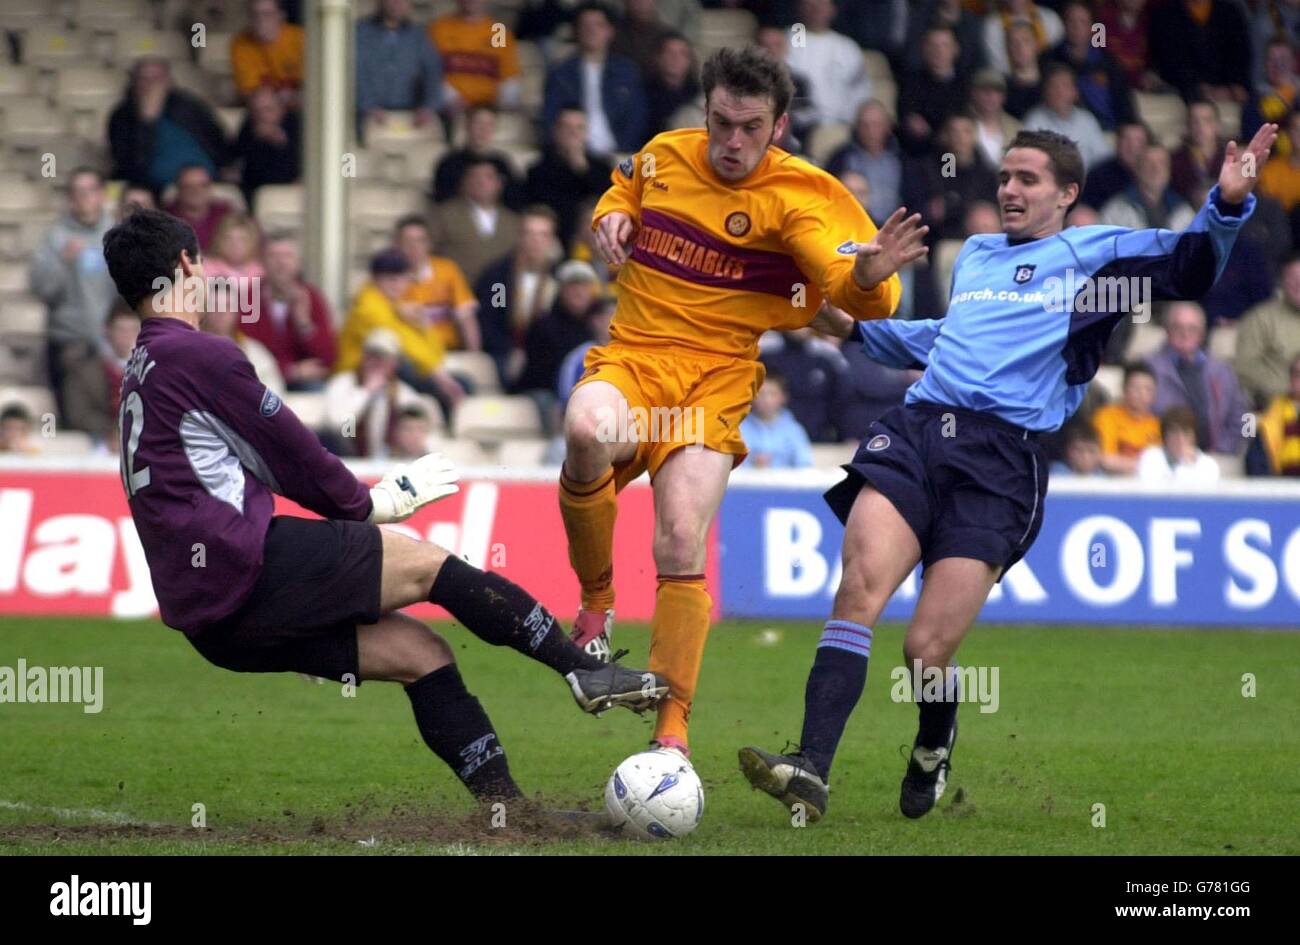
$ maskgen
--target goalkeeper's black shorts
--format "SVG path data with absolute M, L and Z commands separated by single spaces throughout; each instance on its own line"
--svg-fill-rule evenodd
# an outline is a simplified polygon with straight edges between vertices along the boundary
M 277 516 L 272 519 L 265 538 L 263 566 L 250 597 L 237 611 L 188 638 L 194 647 L 214 665 L 240 672 L 299 672 L 330 679 L 359 683 L 356 627 L 379 620 L 383 554 L 380 528 L 370 523 Z M 222 593 L 216 586 L 209 592 Z

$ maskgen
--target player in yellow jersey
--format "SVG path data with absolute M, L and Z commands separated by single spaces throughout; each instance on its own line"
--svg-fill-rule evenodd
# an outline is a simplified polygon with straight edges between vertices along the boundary
M 785 67 L 759 48 L 718 50 L 703 67 L 707 128 L 662 133 L 612 172 L 613 185 L 598 203 L 593 218 L 597 249 L 611 266 L 619 266 L 619 300 L 609 344 L 590 350 L 565 415 L 566 458 L 560 481 L 560 504 L 568 539 L 570 560 L 583 588 L 574 641 L 607 659 L 613 614 L 612 542 L 618 489 L 648 470 L 655 501 L 654 556 L 658 577 L 650 656 L 650 668 L 667 678 L 672 696 L 660 704 L 654 741 L 687 752 L 687 724 L 710 620 L 711 602 L 705 583 L 706 536 L 732 470 L 748 452 L 738 430 L 765 373 L 757 358 L 757 341 L 763 331 L 796 329 L 809 323 L 825 300 L 861 319 L 889 317 L 901 296 L 897 269 L 925 254 L 920 216 L 898 211 L 878 231 L 861 206 L 834 177 L 772 145 L 785 132 L 793 87 Z

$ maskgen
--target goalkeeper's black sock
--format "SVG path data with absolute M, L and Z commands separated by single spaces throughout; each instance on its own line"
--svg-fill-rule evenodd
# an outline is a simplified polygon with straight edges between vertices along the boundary
M 921 694 L 914 693 L 919 708 L 919 724 L 916 746 L 930 749 L 946 747 L 959 705 L 960 693 L 959 679 L 954 667 L 948 667 L 945 672 L 945 683 L 941 694 L 925 691 L 929 688 L 923 681 Z M 925 673 L 913 675 L 920 675 L 924 681 Z
M 452 769 L 473 795 L 480 800 L 521 797 L 521 792 L 511 778 L 504 750 L 486 713 L 477 699 L 467 691 L 455 664 L 449 664 L 422 677 L 405 688 L 412 705 L 419 731 L 429 748 Z
M 850 621 L 832 619 L 826 623 L 806 685 L 805 698 L 805 714 L 801 740 L 801 751 L 824 781 L 828 783 L 831 765 L 845 726 L 865 687 L 872 635 L 872 629 Z
M 449 556 L 439 570 L 430 592 L 430 601 L 443 607 L 475 635 L 493 645 L 508 646 L 541 662 L 563 675 L 577 669 L 601 669 L 603 663 L 573 644 L 563 628 L 547 610 L 522 588 L 497 574 L 482 571 L 454 556 Z

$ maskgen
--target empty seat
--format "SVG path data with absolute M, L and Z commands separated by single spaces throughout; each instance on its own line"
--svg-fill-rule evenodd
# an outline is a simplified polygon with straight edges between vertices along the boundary
M 233 34 L 226 32 L 214 32 L 208 31 L 204 38 L 204 45 L 198 48 L 198 62 L 201 69 L 206 72 L 219 76 L 231 76 L 233 72 L 230 50 Z
M 213 182 L 212 192 L 215 199 L 229 204 L 240 212 L 247 212 L 248 208 L 242 191 L 238 185 L 223 181 Z
M 40 436 L 38 440 L 41 455 L 87 455 L 92 453 L 96 447 L 90 435 L 82 431 L 76 430 L 61 430 L 56 425 L 54 436 Z
M 812 449 L 813 466 L 819 469 L 833 469 L 851 461 L 857 447 L 857 443 L 836 443 L 834 444 L 813 444 Z
M 748 46 L 753 40 L 757 26 L 757 20 L 753 13 L 739 9 L 711 9 L 701 11 L 699 45 L 708 48 L 718 48 L 724 46 Z
M 464 376 L 472 382 L 475 392 L 479 394 L 499 393 L 500 389 L 499 377 L 494 359 L 484 352 L 459 351 L 449 351 L 443 366 L 452 373 Z
M 1221 477 L 1227 479 L 1242 478 L 1245 474 L 1244 456 L 1215 453 L 1210 454 L 1219 466 Z
M 150 29 L 135 29 L 118 32 L 116 39 L 115 61 L 125 66 L 134 60 L 147 56 L 156 56 L 172 60 L 184 60 L 189 58 L 191 49 L 187 36 L 177 33 L 157 31 Z
M 847 125 L 840 123 L 822 123 L 810 134 L 807 149 L 809 157 L 819 165 L 824 165 L 835 151 L 850 139 L 851 130 Z
M 45 210 L 48 204 L 48 184 L 32 182 L 21 179 L 8 178 L 0 182 L 0 219 L 12 220 L 27 219 Z
M 485 466 L 489 459 L 479 444 L 471 440 L 444 438 L 435 435 L 430 441 L 429 447 L 431 451 L 441 453 L 449 459 L 458 467 Z
M 348 189 L 348 207 L 351 218 L 355 221 L 365 220 L 367 226 L 389 226 L 399 218 L 422 210 L 423 201 L 419 190 L 394 187 L 388 185 L 353 182 Z
M 430 184 L 436 162 L 441 159 L 446 150 L 445 146 L 428 139 L 383 139 L 371 148 L 357 155 L 360 160 L 363 153 L 374 168 L 369 174 L 359 164 L 356 170 L 357 180 L 374 176 L 395 185 L 427 188 Z
M 254 199 L 254 213 L 256 218 L 267 231 L 282 229 L 301 229 L 303 224 L 305 195 L 303 186 L 298 184 L 265 185 L 257 189 Z
M 385 118 L 381 123 L 372 119 L 366 121 L 364 139 L 368 146 L 373 146 L 378 142 L 389 138 L 413 139 L 423 139 L 438 143 L 445 143 L 441 122 L 435 119 L 418 128 L 414 121 L 414 113 L 410 111 L 391 111 L 385 113 Z
M 1231 363 L 1235 359 L 1238 327 L 1235 323 L 1227 323 L 1214 327 L 1210 332 L 1209 336 L 1208 351 L 1211 356 Z
M 1123 368 L 1115 365 L 1103 365 L 1098 368 L 1093 383 L 1102 390 L 1108 401 L 1118 401 L 1122 399 L 1123 389 Z
M 3 0 L 3 25 L 6 30 L 22 33 L 46 26 L 52 20 L 50 0 Z
M 24 98 L 31 94 L 33 86 L 33 74 L 28 70 L 20 66 L 3 63 L 0 66 L 0 101 L 10 98 Z
M 453 414 L 453 429 L 456 437 L 488 442 L 498 442 L 521 437 L 537 437 L 541 435 L 542 429 L 536 403 L 528 397 L 518 396 L 477 395 L 464 398 Z
M 313 429 L 318 429 L 324 427 L 327 419 L 325 394 L 321 392 L 286 392 L 283 398 L 284 403 L 306 427 Z
M 29 286 L 27 265 L 21 261 L 0 262 L 0 296 L 26 295 Z
M 1124 358 L 1126 362 L 1140 362 L 1144 361 L 1164 345 L 1166 338 L 1164 330 L 1153 321 L 1150 320 L 1134 324 L 1133 331 L 1126 348 Z
M 27 31 L 23 38 L 22 47 L 24 64 L 45 67 L 53 67 L 75 64 L 82 60 L 86 52 L 86 35 L 69 30 L 42 26 L 33 28 Z
M 62 138 L 67 134 L 67 125 L 62 113 L 52 108 L 43 100 L 33 98 L 21 100 L 7 100 L 3 106 L 3 126 L 6 143 L 12 147 L 18 146 L 27 149 L 41 147 L 44 143 Z
M 1134 99 L 1139 115 L 1151 128 L 1160 143 L 1169 148 L 1176 147 L 1182 139 L 1186 125 L 1186 107 L 1183 101 L 1178 95 L 1170 93 L 1162 94 L 1135 92 Z
M 541 438 L 532 439 L 511 439 L 502 443 L 494 457 L 497 464 L 508 469 L 526 469 L 542 466 L 544 456 L 551 442 Z
M 45 335 L 6 335 L 0 335 L 0 385 L 38 386 L 48 382 L 46 353 L 47 347 Z
M 148 0 L 78 0 L 73 20 L 78 29 L 87 30 L 128 28 L 151 21 L 152 14 Z
M 537 133 L 531 114 L 516 112 L 501 112 L 498 116 L 492 144 L 499 148 L 533 148 L 538 144 Z
M 22 335 L 41 335 L 46 331 L 47 321 L 47 307 L 35 297 L 25 296 L 0 299 L 0 336 L 13 334 Z

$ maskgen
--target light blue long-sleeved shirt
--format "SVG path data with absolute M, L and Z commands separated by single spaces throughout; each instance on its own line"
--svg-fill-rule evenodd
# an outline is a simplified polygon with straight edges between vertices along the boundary
M 1241 226 L 1254 209 L 1255 197 L 1249 195 L 1237 216 L 1220 199 L 1216 185 L 1187 230 L 1133 229 L 1110 226 L 1072 227 L 1050 237 L 1012 244 L 1005 234 L 973 236 L 965 241 L 954 266 L 948 312 L 945 318 L 909 321 L 890 319 L 856 323 L 855 334 L 868 356 L 888 366 L 925 368 L 923 376 L 907 390 L 905 404 L 927 402 L 985 412 L 1028 430 L 1055 431 L 1078 409 L 1113 328 L 1138 302 L 1198 298 L 1210 289 L 1222 271 Z
M 740 432 L 750 452 L 755 455 L 762 454 L 769 456 L 771 468 L 799 468 L 812 466 L 812 452 L 808 434 L 789 410 L 784 408 L 772 421 L 764 421 L 751 412 L 741 423 Z

